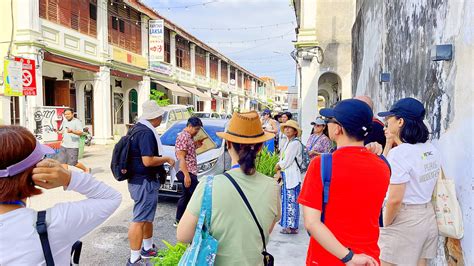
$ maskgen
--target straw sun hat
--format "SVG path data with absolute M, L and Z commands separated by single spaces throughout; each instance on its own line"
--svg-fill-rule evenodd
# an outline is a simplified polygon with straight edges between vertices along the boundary
M 280 126 L 282 132 L 283 131 L 285 127 L 289 127 L 294 128 L 298 132 L 297 136 L 301 138 L 302 130 L 299 126 L 297 122 L 293 120 L 288 120 L 288 121 Z
M 254 111 L 250 111 L 252 112 L 240 113 L 235 112 L 230 120 L 228 128 L 226 132 L 218 132 L 216 133 L 219 137 L 234 143 L 245 144 L 251 144 L 262 143 L 273 138 L 274 138 L 275 134 L 266 132 L 263 131 L 262 125 L 258 113 Z

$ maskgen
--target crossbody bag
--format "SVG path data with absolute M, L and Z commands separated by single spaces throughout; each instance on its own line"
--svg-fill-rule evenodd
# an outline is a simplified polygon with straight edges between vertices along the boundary
M 267 252 L 264 232 L 247 198 L 240 187 L 235 180 L 230 174 L 226 173 L 223 174 L 228 178 L 240 195 L 242 199 L 246 205 L 252 216 L 259 230 L 261 237 L 263 245 L 263 250 L 261 254 L 263 255 L 263 261 L 265 266 L 273 266 L 274 264 L 274 260 L 273 256 L 269 253 Z

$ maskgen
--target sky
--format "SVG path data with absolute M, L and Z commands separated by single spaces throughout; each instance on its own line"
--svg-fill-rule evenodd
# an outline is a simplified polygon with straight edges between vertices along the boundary
M 142 0 L 142 2 L 153 8 L 160 14 L 173 22 L 235 62 L 258 76 L 269 76 L 274 78 L 278 84 L 291 86 L 295 85 L 295 61 L 291 58 L 290 53 L 294 48 L 293 43 L 296 39 L 295 31 L 296 23 L 294 11 L 290 0 Z

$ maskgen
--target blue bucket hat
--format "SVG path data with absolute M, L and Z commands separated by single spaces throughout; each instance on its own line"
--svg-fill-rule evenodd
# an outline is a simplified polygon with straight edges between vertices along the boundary
M 380 112 L 377 114 L 381 117 L 392 116 L 394 115 L 402 118 L 414 120 L 423 120 L 425 115 L 425 108 L 421 102 L 413 98 L 403 98 L 398 101 L 394 104 L 392 106 L 389 111 L 384 112 Z
M 373 114 L 372 109 L 366 103 L 356 99 L 346 99 L 338 102 L 334 108 L 324 108 L 319 111 L 321 115 L 327 118 L 334 118 L 340 123 L 343 128 L 356 134 L 361 137 L 366 137 L 372 128 L 372 124 Z
M 269 109 L 265 109 L 264 111 L 263 109 L 262 115 L 270 114 L 271 116 L 271 111 Z

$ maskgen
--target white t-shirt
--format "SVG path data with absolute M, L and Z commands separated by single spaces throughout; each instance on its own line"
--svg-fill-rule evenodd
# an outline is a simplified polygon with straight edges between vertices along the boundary
M 431 199 L 441 167 L 440 155 L 437 149 L 430 143 L 426 143 L 410 144 L 404 143 L 392 149 L 388 154 L 387 159 L 390 164 L 392 173 L 390 183 L 393 184 L 401 184 L 406 183 L 406 191 L 402 202 L 408 204 L 421 204 L 428 203 Z
M 102 223 L 117 209 L 121 202 L 121 194 L 112 188 L 96 180 L 88 174 L 72 172 L 71 180 L 67 190 L 77 191 L 88 198 L 80 201 L 59 203 L 47 210 L 46 221 L 49 241 L 55 265 L 70 265 L 70 250 L 74 243 Z M 13 265 L 17 266 L 26 265 L 46 265 L 41 243 L 35 226 L 37 218 L 37 212 L 29 208 L 20 208 L 0 215 L 0 265 Z

